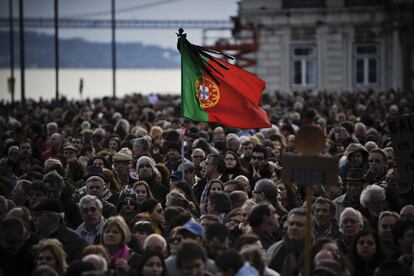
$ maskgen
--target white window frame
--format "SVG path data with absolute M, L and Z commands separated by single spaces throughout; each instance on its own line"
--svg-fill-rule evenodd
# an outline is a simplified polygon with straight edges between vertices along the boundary
M 292 88 L 298 89 L 302 89 L 315 88 L 317 85 L 318 75 L 317 52 L 317 48 L 315 44 L 310 44 L 303 43 L 299 44 L 292 44 L 290 48 L 290 55 L 291 63 L 290 61 L 291 71 L 290 69 L 291 75 L 290 82 Z M 301 79 L 300 83 L 295 83 L 295 63 L 299 61 L 300 62 L 301 74 Z M 307 55 L 295 55 L 295 49 L 305 48 L 312 49 L 311 54 Z M 308 63 L 313 63 L 313 68 L 308 68 Z M 310 80 L 306 80 L 308 75 L 314 77 Z M 314 71 L 308 74 L 310 70 Z
M 375 87 L 379 86 L 380 74 L 380 47 L 378 43 L 355 43 L 353 53 L 353 82 L 355 87 Z M 369 64 L 370 60 L 375 60 L 376 62 L 375 74 L 376 78 L 375 82 L 370 82 L 369 79 L 370 72 L 369 71 Z M 372 46 L 376 48 L 376 53 L 368 53 L 362 54 L 357 52 L 358 47 L 362 47 L 367 46 L 373 47 Z M 363 82 L 358 82 L 357 78 L 358 74 L 357 69 L 357 64 L 359 60 L 363 61 Z

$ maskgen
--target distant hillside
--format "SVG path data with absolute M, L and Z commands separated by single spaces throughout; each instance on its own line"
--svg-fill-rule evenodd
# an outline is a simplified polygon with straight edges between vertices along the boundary
M 175 49 L 167 49 L 152 45 L 144 45 L 141 43 L 117 43 L 117 68 L 175 68 L 179 67 L 179 52 Z M 111 47 L 110 43 L 101 43 L 91 42 L 81 39 L 60 39 L 60 68 L 111 68 Z M 33 32 L 26 32 L 25 37 L 26 45 L 25 49 L 26 65 L 27 68 L 54 68 L 54 38 L 50 35 Z M 9 32 L 0 31 L 0 68 L 5 68 L 9 67 Z M 19 67 L 19 40 L 18 33 L 15 33 L 15 66 Z

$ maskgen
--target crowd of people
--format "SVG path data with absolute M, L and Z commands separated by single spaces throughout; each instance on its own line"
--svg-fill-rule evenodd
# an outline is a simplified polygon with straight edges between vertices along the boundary
M 393 91 L 381 92 L 335 92 L 265 93 L 261 104 L 267 112 L 273 127 L 265 129 L 239 129 L 202 122 L 194 122 L 180 118 L 180 97 L 171 95 L 133 95 L 118 99 L 106 98 L 82 101 L 28 101 L 23 105 L 0 104 L 0 275 L 172 275 L 276 275 L 289 276 L 304 275 L 306 254 L 310 253 L 310 275 L 376 275 L 414 275 L 414 183 L 400 177 L 397 167 L 398 159 L 394 152 L 385 120 L 414 112 L 414 94 Z M 326 145 L 320 155 L 338 157 L 338 180 L 313 186 L 311 231 L 312 241 L 310 252 L 305 252 L 305 239 L 307 230 L 306 187 L 282 181 L 284 155 L 297 153 L 294 136 L 302 126 L 310 124 L 319 127 L 326 137 Z

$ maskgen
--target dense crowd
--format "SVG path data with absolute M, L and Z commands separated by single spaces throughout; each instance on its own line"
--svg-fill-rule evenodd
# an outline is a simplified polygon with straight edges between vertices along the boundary
M 261 102 L 273 124 L 272 128 L 243 130 L 201 122 L 193 122 L 180 118 L 180 97 L 171 95 L 127 96 L 121 99 L 106 98 L 82 101 L 27 101 L 25 105 L 0 103 L 0 275 L 238 275 L 304 275 L 306 224 L 306 187 L 284 182 L 281 176 L 284 169 L 283 156 L 297 152 L 294 136 L 302 126 L 311 124 L 320 128 L 326 136 L 326 145 L 320 155 L 338 157 L 338 180 L 313 186 L 310 261 L 310 275 L 414 275 L 414 183 L 400 178 L 397 167 L 399 157 L 395 156 L 386 123 L 387 119 L 414 112 L 414 94 L 393 91 L 371 92 L 313 93 L 314 92 L 265 94 Z

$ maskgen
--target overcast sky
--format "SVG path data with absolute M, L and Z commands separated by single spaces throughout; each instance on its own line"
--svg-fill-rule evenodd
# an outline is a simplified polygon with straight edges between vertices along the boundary
M 123 19 L 181 19 L 220 20 L 227 20 L 232 16 L 237 15 L 237 4 L 238 0 L 116 0 L 116 7 L 117 13 L 116 18 Z M 78 17 L 84 19 L 110 19 L 110 14 L 111 0 L 59 0 L 59 9 L 60 17 Z M 147 44 L 154 44 L 166 47 L 175 47 L 177 38 L 175 34 L 176 30 L 172 29 L 145 29 L 141 30 L 137 29 L 129 30 L 117 30 L 117 41 L 138 41 Z M 68 38 L 79 37 L 93 41 L 109 41 L 111 37 L 111 30 L 97 29 L 60 29 L 60 38 Z M 25 0 L 24 12 L 26 17 L 53 17 L 53 0 Z M 202 31 L 197 29 L 187 29 L 188 38 L 192 43 L 199 44 L 202 42 Z M 0 0 L 0 17 L 8 17 L 9 0 Z M 18 0 L 13 0 L 14 4 L 14 16 L 18 18 Z M 42 29 L 38 31 L 53 33 L 53 30 Z

